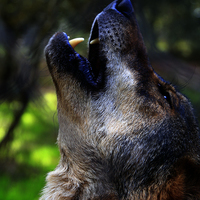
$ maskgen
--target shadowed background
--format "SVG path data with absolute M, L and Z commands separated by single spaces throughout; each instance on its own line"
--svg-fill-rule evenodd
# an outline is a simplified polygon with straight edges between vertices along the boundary
M 0 199 L 9 200 L 14 200 L 38 199 L 42 188 L 45 183 L 45 177 L 47 172 L 54 169 L 58 163 L 59 159 L 59 153 L 56 142 L 58 127 L 56 109 L 56 100 L 55 91 L 44 59 L 43 50 L 49 39 L 55 31 L 64 31 L 73 38 L 78 37 L 84 37 L 85 41 L 76 47 L 76 51 L 87 57 L 87 40 L 92 22 L 98 13 L 112 1 L 105 0 L 97 0 L 93 1 L 87 0 L 31 0 L 27 1 L 23 0 L 0 0 Z M 146 0 L 136 0 L 132 2 L 134 6 L 140 28 L 144 38 L 152 64 L 155 70 L 166 79 L 175 84 L 182 93 L 188 96 L 194 106 L 196 115 L 200 119 L 200 45 L 200 4 L 199 0 L 154 0 L 150 1 Z

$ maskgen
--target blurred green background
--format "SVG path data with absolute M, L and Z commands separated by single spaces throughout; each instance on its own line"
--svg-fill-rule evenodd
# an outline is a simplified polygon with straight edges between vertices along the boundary
M 49 39 L 55 31 L 64 31 L 73 38 L 76 37 L 84 37 L 85 41 L 76 48 L 76 51 L 87 57 L 87 40 L 92 22 L 95 16 L 107 5 L 112 1 L 98 0 L 93 1 L 87 0 L 67 0 L 63 1 L 59 0 L 0 0 L 0 199 L 7 200 L 19 199 L 22 200 L 38 199 L 41 191 L 45 184 L 45 178 L 47 173 L 55 168 L 59 161 L 59 153 L 56 141 L 58 129 L 56 106 L 56 97 L 54 87 L 48 72 L 43 54 L 43 50 Z M 134 6 L 140 28 L 142 32 L 149 54 L 152 64 L 156 71 L 165 78 L 177 86 L 180 91 L 189 97 L 194 106 L 196 115 L 200 120 L 200 36 L 200 4 L 199 0 L 158 0 L 136 0 L 132 2 Z

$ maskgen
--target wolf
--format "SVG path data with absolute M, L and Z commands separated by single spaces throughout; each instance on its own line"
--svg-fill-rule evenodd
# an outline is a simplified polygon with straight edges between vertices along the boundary
M 151 66 L 143 40 L 135 16 L 130 0 L 115 0 L 96 16 L 92 26 L 89 41 L 89 55 L 87 59 L 76 52 L 73 47 L 77 45 L 83 39 L 77 39 L 70 41 L 66 33 L 58 32 L 53 35 L 45 49 L 45 53 L 48 67 L 56 89 L 58 103 L 57 104 L 59 127 L 58 139 L 57 139 L 60 152 L 60 161 L 55 170 L 47 175 L 46 184 L 41 199 L 92 200 L 193 200 L 200 199 L 200 135 L 197 121 L 194 116 L 193 109 L 187 98 L 177 91 L 175 87 L 157 74 Z

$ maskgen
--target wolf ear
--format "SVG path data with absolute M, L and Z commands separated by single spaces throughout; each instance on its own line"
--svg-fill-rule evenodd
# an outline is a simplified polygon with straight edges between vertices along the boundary
M 168 181 L 164 190 L 161 194 L 159 199 L 166 200 L 177 200 L 192 199 L 190 200 L 200 199 L 200 164 L 188 159 L 186 160 L 180 162 L 182 163 L 178 163 L 176 171 L 175 176 L 173 177 Z

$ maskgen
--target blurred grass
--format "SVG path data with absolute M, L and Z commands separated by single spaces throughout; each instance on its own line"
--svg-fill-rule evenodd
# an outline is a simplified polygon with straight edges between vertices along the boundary
M 20 125 L 16 129 L 14 133 L 15 137 L 10 149 L 5 151 L 1 156 L 0 165 L 1 163 L 0 172 L 0 199 L 9 200 L 23 200 L 38 199 L 41 191 L 45 184 L 45 178 L 47 173 L 55 168 L 59 161 L 59 151 L 56 142 L 58 127 L 56 112 L 56 108 L 57 104 L 56 99 L 56 95 L 52 92 L 46 92 L 40 101 L 30 103 L 21 120 Z M 10 110 L 18 106 L 17 101 L 11 104 L 3 103 L 0 108 L 0 138 L 3 138 L 4 133 L 12 118 Z

